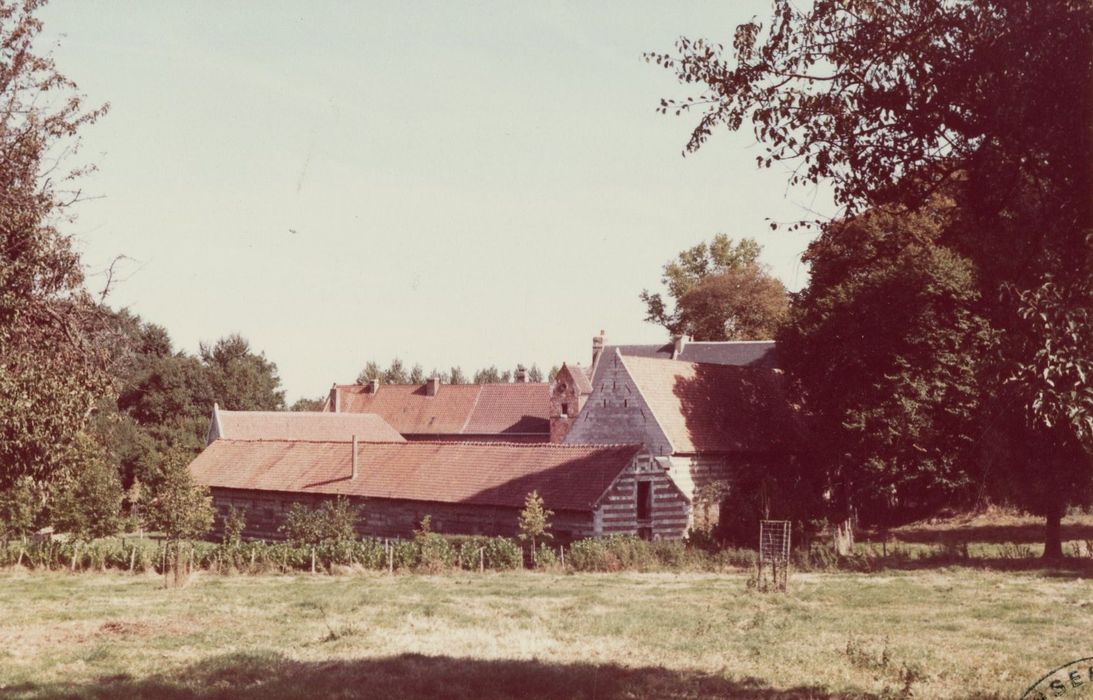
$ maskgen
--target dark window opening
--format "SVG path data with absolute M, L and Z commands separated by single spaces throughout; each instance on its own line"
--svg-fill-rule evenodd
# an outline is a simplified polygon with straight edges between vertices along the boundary
M 637 483 L 637 520 L 647 520 L 651 518 L 652 504 L 652 482 L 648 481 L 642 481 Z
M 569 414 L 569 413 L 568 409 L 569 405 L 568 403 L 562 403 L 561 406 L 561 415 L 566 418 Z

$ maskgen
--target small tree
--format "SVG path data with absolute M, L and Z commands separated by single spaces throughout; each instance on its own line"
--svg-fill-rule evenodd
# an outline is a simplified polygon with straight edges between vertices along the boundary
M 300 503 L 294 503 L 287 514 L 284 522 L 279 531 L 297 546 L 315 546 L 325 542 L 342 542 L 356 539 L 356 526 L 360 519 L 360 509 L 343 496 L 330 501 L 326 501 L 316 508 L 312 508 Z
M 535 556 L 537 539 L 551 539 L 552 535 L 549 531 L 551 527 L 550 519 L 554 513 L 546 508 L 543 499 L 535 489 L 525 497 L 525 506 L 519 515 L 518 524 L 520 532 L 518 536 L 521 540 L 529 542 L 532 554 L 533 563 Z
M 17 479 L 10 488 L 0 490 L 0 541 L 6 542 L 12 539 L 23 538 L 32 532 L 41 508 L 42 498 L 36 489 L 34 480 L 27 475 Z
M 181 544 L 204 535 L 211 529 L 214 521 L 214 512 L 208 488 L 196 483 L 188 468 L 188 457 L 185 453 L 177 452 L 169 456 L 165 462 L 161 477 L 152 487 L 150 500 L 145 515 L 149 529 L 161 530 L 169 542 L 173 542 L 176 548 L 175 585 L 182 583 L 182 566 Z
M 239 547 L 242 543 L 242 534 L 246 526 L 246 513 L 245 509 L 236 509 L 235 506 L 230 506 L 228 511 L 223 520 L 223 532 L 222 541 L 225 546 L 232 547 Z
M 69 533 L 75 540 L 86 541 L 116 534 L 121 528 L 121 509 L 124 493 L 116 469 L 87 443 L 80 447 L 86 450 L 65 480 L 58 484 L 52 510 L 52 522 L 57 529 Z

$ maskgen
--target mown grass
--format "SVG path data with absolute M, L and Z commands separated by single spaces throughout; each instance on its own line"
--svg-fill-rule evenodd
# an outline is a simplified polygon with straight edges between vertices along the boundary
M 186 589 L 165 591 L 153 576 L 14 571 L 0 574 L 0 698 L 250 698 L 265 700 L 302 697 L 433 698 L 641 698 L 1016 697 L 1048 670 L 1093 653 L 1093 583 L 1069 572 L 1010 573 L 968 568 L 876 573 L 796 573 L 788 595 L 748 593 L 747 574 L 658 573 L 556 575 L 524 572 L 430 576 L 197 576 Z

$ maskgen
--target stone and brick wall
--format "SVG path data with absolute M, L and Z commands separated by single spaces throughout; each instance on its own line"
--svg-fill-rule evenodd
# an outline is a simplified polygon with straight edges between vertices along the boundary
M 582 396 L 572 372 L 581 370 L 573 370 L 564 364 L 551 386 L 550 405 L 550 443 L 562 443 L 583 406 L 584 401 L 587 397 Z
M 367 499 L 351 498 L 355 505 L 360 505 L 364 516 L 358 526 L 360 536 L 409 538 L 425 515 L 430 515 L 433 530 L 440 533 L 513 537 L 518 533 L 517 520 L 520 509 L 514 508 L 373 498 Z M 221 535 L 224 518 L 230 506 L 246 510 L 246 526 L 244 537 L 251 539 L 279 540 L 284 538 L 278 531 L 293 503 L 302 503 L 310 507 L 316 507 L 333 496 L 316 494 L 227 489 L 213 487 L 211 491 L 217 514 L 214 530 L 215 537 Z M 562 542 L 593 535 L 593 518 L 591 512 L 559 511 L 552 518 L 554 535 Z
M 596 514 L 597 533 L 602 535 L 623 534 L 642 536 L 654 539 L 680 539 L 686 535 L 688 525 L 690 506 L 686 498 L 674 484 L 660 465 L 649 454 L 637 457 L 634 463 L 613 485 L 604 498 Z M 649 482 L 651 491 L 651 508 L 647 519 L 638 519 L 638 482 Z

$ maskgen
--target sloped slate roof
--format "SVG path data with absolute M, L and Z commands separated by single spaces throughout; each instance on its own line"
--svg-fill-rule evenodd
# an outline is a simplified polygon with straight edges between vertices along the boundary
M 428 396 L 425 384 L 400 385 L 380 384 L 376 393 L 362 385 L 336 385 L 333 390 L 338 400 L 337 412 L 376 413 L 402 434 L 524 434 L 539 433 L 549 436 L 550 395 L 548 383 L 513 383 L 508 384 L 458 385 L 441 384 L 436 396 Z M 323 411 L 334 410 L 328 399 Z
M 403 437 L 378 415 L 366 413 L 340 414 L 313 412 L 265 411 L 230 411 L 217 409 L 212 420 L 219 422 L 219 438 L 244 440 L 265 439 L 304 440 L 322 441 L 326 440 L 347 441 L 355 434 L 360 441 L 388 442 L 404 442 Z
M 777 370 L 624 356 L 623 362 L 676 453 L 790 450 L 800 449 L 805 443 L 803 425 L 798 410 L 787 400 L 784 375 Z
M 681 361 L 724 365 L 774 368 L 779 367 L 774 340 L 761 341 L 690 341 L 685 344 L 680 357 L 676 359 Z M 627 345 L 609 346 L 605 348 L 605 354 L 616 349 L 625 357 L 640 357 L 666 359 L 672 359 L 674 347 L 672 343 L 662 345 Z
M 480 505 L 522 507 L 527 493 L 537 490 L 549 508 L 561 510 L 591 510 L 611 484 L 641 450 L 641 445 L 590 446 L 535 444 L 445 442 L 359 443 L 358 448 L 358 478 L 351 479 L 352 443 L 341 442 L 267 441 L 219 440 L 209 445 L 189 466 L 197 482 L 212 487 L 254 490 L 348 495 L 366 497 Z

